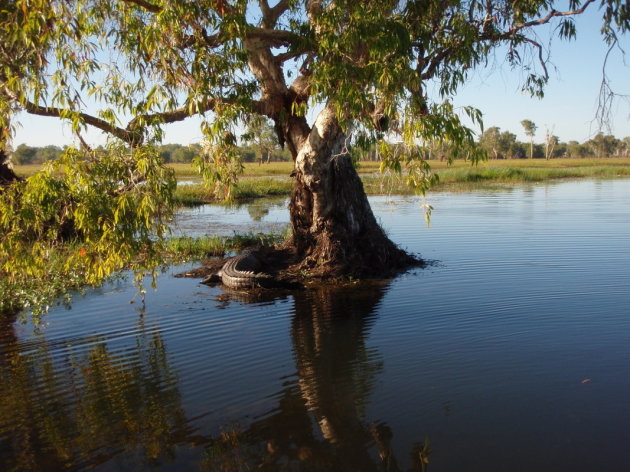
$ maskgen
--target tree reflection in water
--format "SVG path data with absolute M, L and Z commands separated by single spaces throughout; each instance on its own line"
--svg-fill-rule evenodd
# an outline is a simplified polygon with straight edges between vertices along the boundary
M 166 348 L 158 328 L 146 327 L 141 314 L 135 333 L 135 346 L 125 342 L 119 348 L 115 338 L 95 337 L 73 338 L 49 343 L 44 338 L 19 342 L 11 321 L 0 327 L 0 456 L 5 470 L 82 470 L 106 464 L 110 468 L 134 469 L 159 468 L 166 463 L 191 470 L 191 460 L 202 470 L 215 471 L 396 471 L 400 470 L 390 447 L 392 434 L 387 424 L 370 422 L 365 413 L 375 379 L 382 367 L 378 351 L 366 347 L 366 338 L 387 285 L 375 283 L 354 288 L 323 288 L 283 295 L 293 297 L 295 305 L 291 334 L 298 381 L 286 385 L 274 410 L 246 426 L 227 425 L 219 435 L 202 435 L 185 416 L 177 378 L 169 364 Z M 412 455 L 413 470 L 424 470 L 427 450 L 415 445 Z M 260 300 L 241 293 L 229 295 L 232 299 L 247 302 Z M 267 293 L 268 301 L 274 301 L 280 294 Z
M 275 471 L 282 470 L 326 471 L 400 471 L 391 449 L 392 432 L 386 424 L 369 422 L 365 417 L 365 410 L 374 381 L 382 366 L 378 353 L 366 347 L 365 342 L 369 329 L 375 318 L 375 311 L 387 288 L 385 283 L 367 285 L 363 284 L 355 289 L 327 287 L 294 294 L 295 310 L 291 332 L 299 385 L 286 388 L 277 408 L 263 419 L 253 423 L 245 430 L 234 426 L 212 440 L 205 453 L 204 470 L 238 471 L 245 470 Z M 412 471 L 426 471 L 428 446 L 414 445 L 412 452 Z
M 176 443 L 189 435 L 175 376 L 168 364 L 165 347 L 159 331 L 143 327 L 142 316 L 137 331 L 135 348 L 117 352 L 109 347 L 106 340 L 97 338 L 69 339 L 50 347 L 44 338 L 32 343 L 19 344 L 12 323 L 7 321 L 0 329 L 0 453 L 5 470 L 43 471 L 87 469 L 104 463 L 117 456 L 125 455 L 128 462 L 157 465 L 158 460 L 174 456 Z

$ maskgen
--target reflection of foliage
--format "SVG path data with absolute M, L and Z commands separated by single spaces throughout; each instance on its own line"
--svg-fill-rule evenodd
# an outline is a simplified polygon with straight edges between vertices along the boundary
M 264 217 L 268 215 L 270 209 L 270 205 L 264 204 L 259 204 L 257 202 L 254 204 L 247 205 L 247 210 L 249 214 L 253 221 L 257 222 L 261 221 Z
M 201 466 L 201 470 L 208 471 L 224 472 L 247 471 L 252 469 L 251 465 L 255 462 L 256 457 L 261 456 L 261 451 L 256 450 L 252 445 L 246 443 L 242 437 L 243 433 L 239 427 L 237 425 L 232 429 L 227 429 L 220 434 L 206 449 L 204 453 Z
M 246 205 L 247 211 L 253 221 L 261 221 L 264 217 L 268 215 L 269 211 L 273 208 L 285 208 L 285 199 L 283 196 L 280 200 L 271 199 L 267 199 L 259 201 L 254 202 Z
M 138 336 L 135 355 L 130 358 L 113 351 L 102 340 L 97 340 L 87 353 L 72 354 L 63 359 L 51 355 L 44 343 L 35 351 L 19 352 L 16 345 L 8 347 L 7 365 L 0 365 L 0 452 L 9 470 L 30 470 L 81 469 L 105 462 L 117 454 L 142 452 L 142 462 L 151 463 L 164 458 L 173 458 L 175 442 L 185 434 L 185 419 L 177 386 L 177 380 L 167 363 L 165 347 L 158 332 Z

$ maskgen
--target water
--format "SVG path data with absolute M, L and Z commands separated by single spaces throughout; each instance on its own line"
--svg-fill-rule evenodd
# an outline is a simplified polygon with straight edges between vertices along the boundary
M 626 471 L 630 463 L 630 242 L 630 180 L 574 182 L 526 187 L 495 193 L 438 194 L 429 197 L 434 209 L 431 228 L 425 226 L 417 198 L 371 198 L 374 209 L 392 240 L 432 261 L 428 268 L 411 271 L 391 281 L 308 292 L 279 293 L 255 299 L 171 276 L 184 268 L 174 268 L 161 276 L 157 291 L 147 291 L 145 305 L 126 282 L 111 285 L 76 300 L 71 310 L 53 309 L 39 330 L 27 323 L 4 329 L 0 344 L 0 470 L 282 470 L 327 471 L 420 470 L 421 448 L 430 449 L 426 471 Z M 204 209 L 196 215 L 229 232 L 248 221 L 247 210 Z M 287 214 L 274 205 L 261 221 L 273 224 L 286 224 Z M 181 231 L 203 231 L 198 220 L 180 218 Z

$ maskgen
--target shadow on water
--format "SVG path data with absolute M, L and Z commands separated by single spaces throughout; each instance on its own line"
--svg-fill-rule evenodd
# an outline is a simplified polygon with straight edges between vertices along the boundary
M 145 316 L 141 313 L 137 322 L 134 344 L 127 342 L 123 348 L 117 347 L 115 340 L 96 337 L 71 338 L 50 343 L 43 337 L 20 343 L 11 321 L 2 326 L 0 341 L 0 456 L 6 470 L 79 470 L 100 466 L 107 470 L 159 468 L 171 465 L 207 471 L 277 470 L 332 471 L 401 471 L 390 446 L 393 435 L 386 423 L 370 421 L 366 409 L 373 386 L 383 366 L 379 351 L 366 346 L 366 339 L 375 320 L 377 308 L 388 287 L 386 283 L 354 288 L 326 288 L 281 295 L 295 300 L 290 332 L 298 381 L 285 383 L 276 406 L 265 415 L 244 426 L 237 423 L 226 425 L 220 433 L 204 435 L 191 426 L 194 420 L 186 417 L 177 375 L 169 364 L 168 353 L 159 329 L 145 324 Z M 427 450 L 417 445 L 411 450 L 413 470 L 425 470 Z M 275 301 L 275 297 L 232 293 L 232 301 L 250 302 Z

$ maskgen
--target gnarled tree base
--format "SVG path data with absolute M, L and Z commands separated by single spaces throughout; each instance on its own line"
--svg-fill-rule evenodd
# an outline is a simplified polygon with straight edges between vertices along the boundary
M 311 276 L 330 277 L 351 276 L 355 278 L 389 277 L 413 265 L 420 265 L 422 261 L 399 248 L 389 239 L 377 222 L 371 209 L 361 181 L 348 155 L 344 153 L 334 154 L 326 163 L 326 168 L 315 178 L 305 178 L 302 172 L 295 172 L 296 179 L 290 205 L 293 234 L 287 245 L 294 248 L 301 269 L 309 272 Z

